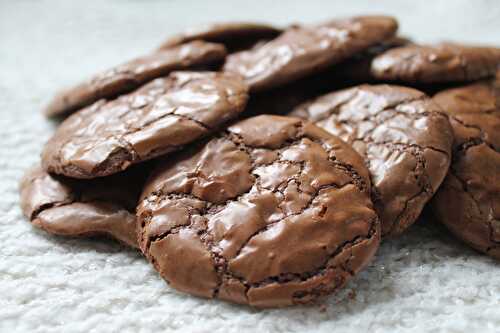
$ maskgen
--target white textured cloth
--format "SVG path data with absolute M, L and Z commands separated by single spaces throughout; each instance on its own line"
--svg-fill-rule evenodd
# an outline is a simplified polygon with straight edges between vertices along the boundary
M 455 1 L 255 1 L 98 1 L 18 1 L 0 0 L 0 220 L 0 332 L 124 332 L 128 331 L 239 332 L 378 332 L 500 332 L 500 264 L 467 248 L 450 236 L 444 228 L 428 225 L 415 225 L 400 239 L 385 241 L 372 264 L 338 294 L 325 300 L 324 306 L 298 307 L 275 310 L 258 310 L 217 301 L 205 300 L 180 294 L 169 287 L 137 252 L 112 243 L 50 236 L 31 227 L 21 215 L 18 202 L 18 181 L 25 169 L 37 162 L 41 148 L 55 125 L 42 117 L 39 111 L 56 90 L 98 71 L 155 48 L 167 35 L 196 24 L 220 20 L 257 20 L 281 23 L 317 21 L 335 16 L 376 12 L 398 15 L 403 33 L 420 41 L 446 39 L 500 44 L 500 2 L 495 0 Z

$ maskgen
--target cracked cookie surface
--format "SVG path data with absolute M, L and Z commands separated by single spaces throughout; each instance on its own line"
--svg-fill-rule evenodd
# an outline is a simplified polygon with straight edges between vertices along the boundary
M 376 57 L 371 64 L 372 75 L 377 79 L 417 84 L 472 81 L 483 78 L 494 76 L 500 65 L 500 48 L 470 46 L 447 42 L 434 45 L 410 45 L 392 49 Z
M 20 203 L 23 213 L 30 221 L 34 225 L 52 234 L 67 236 L 81 236 L 106 235 L 118 240 L 132 247 L 138 247 L 137 239 L 135 209 L 144 183 L 147 176 L 147 169 L 141 165 L 123 173 L 97 180 L 77 180 L 59 176 L 50 175 L 39 166 L 34 167 L 26 172 L 20 183 Z
M 423 207 L 436 191 L 446 174 L 451 157 L 452 132 L 446 116 L 436 111 L 440 111 L 439 107 L 420 91 L 404 87 L 385 85 L 363 85 L 328 94 L 298 106 L 290 115 L 309 120 L 351 144 L 364 158 L 371 175 L 372 187 L 372 198 L 376 209 L 380 217 L 383 236 L 393 236 L 401 233 L 417 219 Z
M 65 115 L 92 104 L 100 99 L 111 99 L 122 94 L 127 93 L 156 78 L 165 76 L 173 71 L 208 66 L 223 60 L 226 55 L 226 50 L 223 45 L 198 41 L 194 41 L 135 59 L 105 71 L 75 86 L 58 93 L 44 110 L 45 114 L 50 117 Z
M 225 45 L 229 52 L 233 52 L 237 50 L 248 48 L 258 42 L 271 39 L 279 35 L 282 31 L 276 27 L 266 24 L 251 22 L 225 22 L 223 23 L 216 23 L 203 26 L 188 30 L 182 33 L 169 38 L 161 44 L 159 50 L 167 49 L 180 44 L 195 40 L 200 40 L 219 43 Z
M 161 275 L 171 286 L 181 291 L 203 297 L 220 299 L 260 307 L 284 306 L 310 302 L 341 287 L 370 261 L 378 247 L 380 236 L 379 223 L 370 198 L 370 179 L 362 159 L 352 148 L 336 137 L 310 123 L 295 118 L 265 115 L 247 119 L 230 126 L 224 133 L 181 154 L 159 166 L 147 183 L 137 210 L 140 248 Z
M 500 79 L 495 81 L 483 82 L 444 91 L 437 94 L 432 98 L 448 113 L 454 132 L 453 160 L 449 171 L 441 187 L 432 201 L 432 208 L 437 219 L 447 226 L 455 235 L 476 249 L 500 260 Z
M 363 51 L 369 47 L 393 36 L 397 29 L 397 23 L 394 18 L 383 16 L 363 16 L 346 19 L 339 19 L 313 26 L 293 26 L 275 39 L 262 45 L 258 45 L 250 50 L 234 53 L 228 56 L 223 67 L 224 71 L 234 72 L 242 75 L 250 86 L 251 91 L 259 91 L 268 90 L 291 82 L 311 74 L 317 73 L 330 66 L 340 62 L 359 52 Z
M 228 120 L 237 116 L 245 107 L 248 97 L 247 86 L 240 78 L 231 74 L 210 72 L 174 72 L 166 78 L 157 79 L 134 92 L 109 102 L 100 101 L 72 115 L 63 122 L 45 146 L 42 155 L 42 165 L 46 171 L 76 178 L 92 178 L 109 175 L 125 169 L 133 164 L 171 152 L 206 135 Z

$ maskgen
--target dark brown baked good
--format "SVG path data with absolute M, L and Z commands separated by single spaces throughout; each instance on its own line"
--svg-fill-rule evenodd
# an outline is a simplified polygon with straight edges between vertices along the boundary
M 338 289 L 369 262 L 378 247 L 380 237 L 378 220 L 370 199 L 370 180 L 362 159 L 352 148 L 339 139 L 311 124 L 295 118 L 263 115 L 233 124 L 225 133 L 162 164 L 146 185 L 138 211 L 141 249 L 162 276 L 174 288 L 194 295 L 225 300 L 260 307 L 283 306 L 308 302 Z
M 77 180 L 49 174 L 38 166 L 27 171 L 20 183 L 20 203 L 23 213 L 30 221 L 34 225 L 52 234 L 67 236 L 83 236 L 106 235 L 118 240 L 132 247 L 138 247 L 137 239 L 135 209 L 143 185 L 148 174 L 143 166 L 113 176 L 95 180 Z
M 398 81 L 403 83 L 418 84 L 472 81 L 482 78 L 494 76 L 500 65 L 500 48 L 470 46 L 453 43 L 442 43 L 435 45 L 410 45 L 392 49 L 376 57 L 372 62 L 372 73 L 374 77 L 380 80 Z
M 442 185 L 432 201 L 432 209 L 436 218 L 444 224 L 458 237 L 474 248 L 500 260 L 500 79 L 493 81 L 477 83 L 458 88 L 450 89 L 437 94 L 433 98 L 448 114 L 454 131 L 453 160 L 449 171 Z
M 381 220 L 383 236 L 398 235 L 415 222 L 425 204 L 436 191 L 446 174 L 451 157 L 452 132 L 446 116 L 436 111 L 441 110 L 426 95 L 416 89 L 386 85 L 363 85 L 356 87 L 328 94 L 298 107 L 291 114 L 311 121 L 348 142 L 363 156 L 370 172 L 373 186 L 372 199 Z
M 269 40 L 280 34 L 282 30 L 270 25 L 266 24 L 251 22 L 225 22 L 221 23 L 210 24 L 194 28 L 169 38 L 160 45 L 160 50 L 167 49 L 180 44 L 195 40 L 202 40 L 224 44 L 229 51 L 232 52 L 250 47 L 261 40 Z
M 274 40 L 249 50 L 231 54 L 227 58 L 223 70 L 238 73 L 245 78 L 250 87 L 251 91 L 262 91 L 292 82 L 313 73 L 317 73 L 334 64 L 340 62 L 369 47 L 393 36 L 397 29 L 397 23 L 394 18 L 382 16 L 366 16 L 346 19 L 337 19 L 319 25 L 309 26 L 294 26 L 290 28 Z
M 57 94 L 49 104 L 44 111 L 47 116 L 58 116 L 68 114 L 102 99 L 110 99 L 131 91 L 156 78 L 168 75 L 171 71 L 207 66 L 222 61 L 226 54 L 225 46 L 218 44 L 214 44 L 201 41 L 195 41 L 155 53 L 140 57 L 96 75 L 90 79 Z
M 248 98 L 247 87 L 239 77 L 227 73 L 201 72 L 174 72 L 166 78 L 157 79 L 134 92 L 109 102 L 100 101 L 85 109 L 79 111 L 65 120 L 45 146 L 42 156 L 42 165 L 46 171 L 76 178 L 92 178 L 109 175 L 125 169 L 133 164 L 171 152 L 209 133 L 228 120 L 238 115 L 244 108 Z

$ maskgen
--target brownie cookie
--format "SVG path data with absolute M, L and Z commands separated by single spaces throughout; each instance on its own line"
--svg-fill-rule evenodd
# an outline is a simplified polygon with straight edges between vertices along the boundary
M 58 116 L 70 113 L 93 103 L 102 98 L 111 99 L 121 94 L 127 93 L 156 78 L 164 76 L 175 70 L 187 69 L 195 67 L 207 66 L 222 61 L 227 53 L 223 45 L 208 43 L 201 41 L 194 41 L 166 50 L 138 58 L 99 74 L 86 81 L 57 94 L 44 111 L 47 116 Z
M 392 49 L 378 56 L 373 60 L 371 68 L 373 76 L 380 80 L 387 80 L 415 84 L 471 81 L 486 77 L 494 76 L 500 65 L 500 49 L 496 48 L 470 46 L 451 43 L 443 43 L 435 45 L 410 45 Z
M 247 87 L 240 78 L 232 74 L 208 72 L 174 72 L 166 78 L 157 79 L 132 93 L 109 102 L 100 101 L 85 109 L 79 111 L 65 120 L 45 146 L 42 156 L 42 165 L 46 171 L 76 178 L 92 178 L 109 175 L 125 169 L 132 164 L 153 158 L 179 149 L 183 146 L 213 131 L 220 125 L 239 114 L 245 107 L 248 98 Z
M 362 51 L 369 47 L 393 36 L 397 29 L 397 22 L 392 17 L 378 16 L 367 16 L 334 20 L 323 24 L 312 26 L 293 26 L 275 39 L 262 45 L 258 45 L 253 49 L 232 54 L 227 57 L 223 70 L 241 74 L 246 80 L 252 91 L 258 91 L 267 90 L 296 80 L 311 74 L 317 73 L 334 64 L 342 61 L 357 53 Z
M 476 249 L 500 260 L 500 79 L 495 81 L 478 83 L 459 88 L 449 89 L 434 96 L 434 101 L 440 105 L 448 114 L 454 131 L 453 160 L 449 171 L 442 185 L 432 201 L 432 208 L 436 218 L 444 224 L 458 237 Z
M 383 236 L 398 235 L 415 222 L 424 206 L 436 191 L 446 174 L 451 158 L 452 131 L 446 116 L 436 111 L 441 110 L 425 94 L 414 89 L 387 85 L 363 85 L 356 87 L 328 94 L 299 106 L 291 114 L 311 121 L 348 142 L 364 157 L 371 175 L 372 185 L 372 199 L 381 220 Z
M 141 169 L 133 169 L 124 173 L 96 180 L 77 180 L 48 174 L 39 167 L 35 167 L 26 172 L 20 184 L 20 200 L 22 211 L 32 224 L 52 234 L 68 236 L 90 236 L 103 234 L 114 238 L 132 247 L 138 247 L 137 241 L 135 208 L 147 174 L 141 165 Z
M 217 23 L 199 27 L 174 36 L 168 39 L 160 45 L 160 50 L 167 49 L 180 44 L 195 40 L 201 40 L 220 43 L 225 45 L 230 52 L 251 47 L 256 43 L 263 40 L 269 40 L 280 34 L 282 30 L 270 25 L 257 23 L 245 22 L 227 22 L 225 23 Z
M 378 246 L 380 239 L 379 223 L 370 198 L 370 179 L 362 159 L 350 146 L 320 128 L 296 118 L 265 115 L 247 119 L 231 126 L 225 133 L 162 164 L 148 181 L 137 210 L 141 250 L 170 285 L 178 290 L 202 297 L 215 298 L 260 307 L 284 306 L 310 302 L 341 287 L 371 260 Z

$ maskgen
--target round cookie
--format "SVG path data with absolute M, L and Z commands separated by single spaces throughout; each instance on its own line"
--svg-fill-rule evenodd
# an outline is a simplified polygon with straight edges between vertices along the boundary
M 309 120 L 351 144 L 364 158 L 371 175 L 372 187 L 372 199 L 381 221 L 382 236 L 392 236 L 400 234 L 418 218 L 424 206 L 436 191 L 446 174 L 451 157 L 452 132 L 446 116 L 440 113 L 439 107 L 420 91 L 404 87 L 385 85 L 363 85 L 328 94 L 298 106 L 291 115 Z
M 392 17 L 378 16 L 365 16 L 346 19 L 339 19 L 313 26 L 293 26 L 275 39 L 262 45 L 258 45 L 252 49 L 231 54 L 227 58 L 223 70 L 237 73 L 243 76 L 249 85 L 252 91 L 263 91 L 286 84 L 311 74 L 317 73 L 330 66 L 340 62 L 369 47 L 393 36 L 397 29 L 397 22 Z
M 162 43 L 159 49 L 164 50 L 180 44 L 195 40 L 201 40 L 220 43 L 225 45 L 230 52 L 250 47 L 261 40 L 268 40 L 273 38 L 280 34 L 282 30 L 270 25 L 258 23 L 246 22 L 227 22 L 221 23 L 210 24 L 192 29 L 186 31 L 180 34 L 171 37 Z
M 137 240 L 135 209 L 143 185 L 149 172 L 142 166 L 120 174 L 96 180 L 77 180 L 48 174 L 39 165 L 27 171 L 21 181 L 20 186 L 20 203 L 23 213 L 30 221 L 34 225 L 52 234 L 67 236 L 81 236 L 106 235 L 118 240 L 132 247 L 138 247 Z
M 194 41 L 163 51 L 140 57 L 96 75 L 90 79 L 57 94 L 43 112 L 50 117 L 65 115 L 91 104 L 101 99 L 111 99 L 122 94 L 129 92 L 156 78 L 164 76 L 173 71 L 211 65 L 222 61 L 227 53 L 223 45 L 198 41 Z
M 161 275 L 173 287 L 181 291 L 202 297 L 215 298 L 258 307 L 275 307 L 309 302 L 340 288 L 370 261 L 378 247 L 380 236 L 378 217 L 372 207 L 369 176 L 361 158 L 350 146 L 320 128 L 296 118 L 264 115 L 240 121 L 215 138 L 163 163 L 148 181 L 137 210 L 141 249 Z
M 445 225 L 458 237 L 474 248 L 500 260 L 500 79 L 495 81 L 483 82 L 447 90 L 437 94 L 433 98 L 446 112 L 449 116 L 454 133 L 453 158 L 450 169 L 442 185 L 432 201 L 432 210 L 437 219 Z
M 454 82 L 473 81 L 481 78 L 494 76 L 500 65 L 500 48 L 470 46 L 453 43 L 441 43 L 436 45 L 409 45 L 391 49 L 376 57 L 372 62 L 371 67 L 372 75 L 378 80 L 396 81 L 414 84 L 420 84 Z
M 75 178 L 92 178 L 109 175 L 125 169 L 133 164 L 171 152 L 211 132 L 228 120 L 237 116 L 245 107 L 248 97 L 247 87 L 241 79 L 233 74 L 209 72 L 174 72 L 166 78 L 157 79 L 134 92 L 109 102 L 101 101 L 72 115 L 63 122 L 52 137 L 46 144 L 42 154 L 42 165 L 46 171 Z

